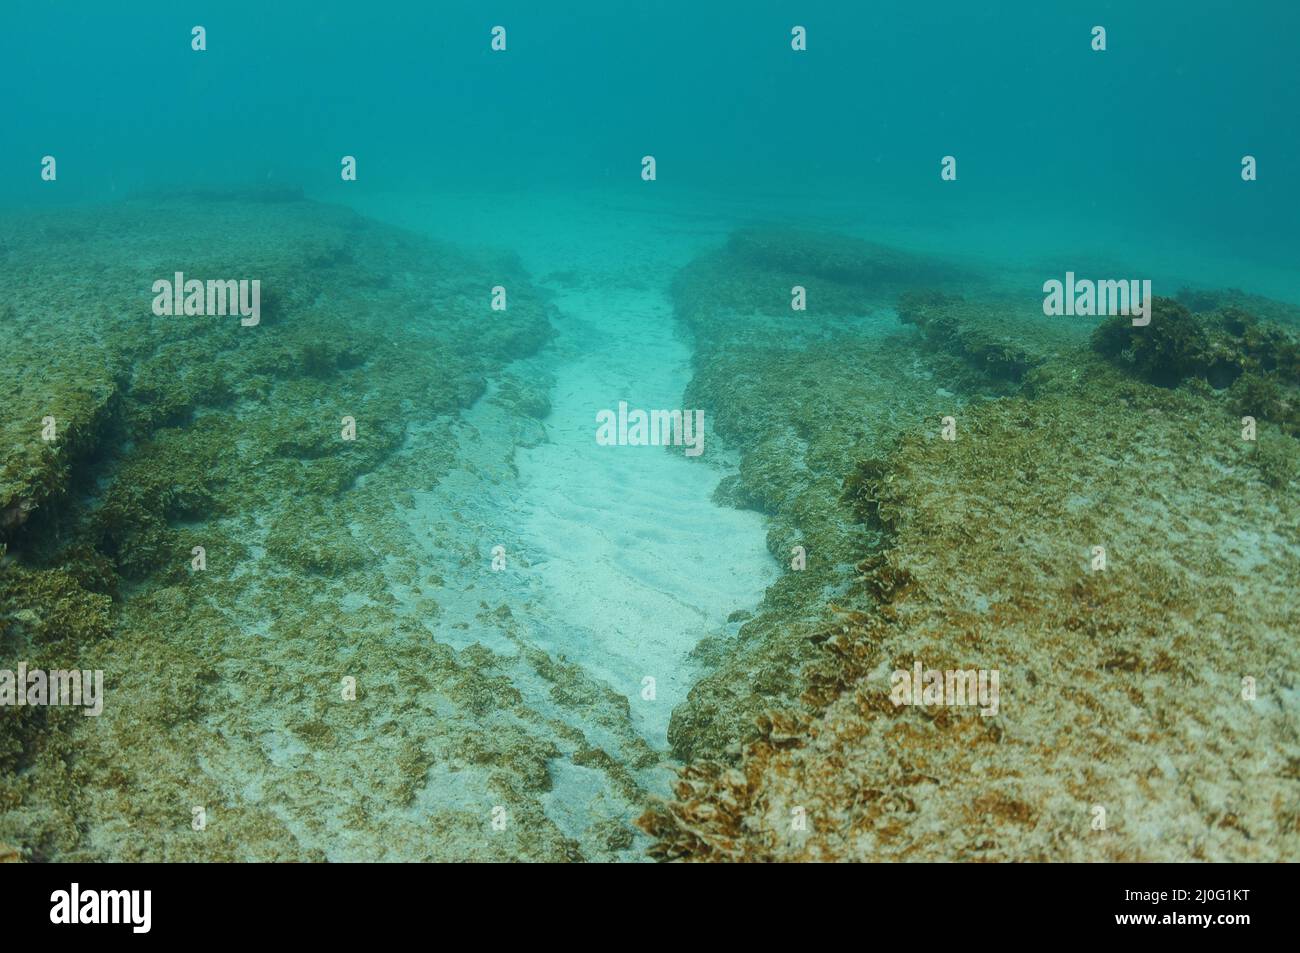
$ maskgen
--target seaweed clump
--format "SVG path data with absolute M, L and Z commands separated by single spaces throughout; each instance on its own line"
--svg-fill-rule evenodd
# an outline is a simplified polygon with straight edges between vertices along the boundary
M 1172 299 L 1157 297 L 1152 300 L 1150 323 L 1144 326 L 1135 326 L 1130 315 L 1117 315 L 1109 318 L 1096 328 L 1092 337 L 1093 347 L 1098 353 L 1129 367 L 1131 371 L 1149 382 L 1161 386 L 1172 387 L 1193 376 L 1207 377 L 1211 364 L 1211 350 L 1210 339 L 1201 322 L 1194 318 L 1188 309 Z
M 1131 316 L 1117 315 L 1106 320 L 1093 331 L 1092 348 L 1114 363 L 1151 384 L 1171 388 L 1193 380 L 1203 381 L 1216 390 L 1226 390 L 1233 412 L 1279 423 L 1287 433 L 1300 433 L 1300 340 L 1280 324 L 1262 321 L 1241 307 L 1230 305 L 1214 312 L 1194 313 L 1177 300 L 1159 297 L 1153 299 L 1149 325 L 1134 325 Z

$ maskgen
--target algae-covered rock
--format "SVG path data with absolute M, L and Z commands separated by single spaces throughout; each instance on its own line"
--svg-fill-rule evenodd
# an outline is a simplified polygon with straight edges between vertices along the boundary
M 843 236 L 766 229 L 738 232 L 721 251 L 704 254 L 681 270 L 673 285 L 675 312 L 695 342 L 694 376 L 686 392 L 686 405 L 705 408 L 715 434 L 737 450 L 739 466 L 719 487 L 720 501 L 760 510 L 769 516 L 768 549 L 783 568 L 803 558 L 803 569 L 789 568 L 767 592 L 757 617 L 746 623 L 714 672 L 705 675 L 674 712 L 668 738 L 680 759 L 720 757 L 756 732 L 756 719 L 773 706 L 798 707 L 804 686 L 798 671 L 816 654 L 810 638 L 823 628 L 834 607 L 865 610 L 871 598 L 851 585 L 852 567 L 868 557 L 877 539 L 861 527 L 860 501 L 845 486 L 854 480 L 859 460 L 879 455 L 900 431 L 927 425 L 937 436 L 945 416 L 959 412 L 972 396 L 1014 390 L 1029 369 L 1087 341 L 1088 327 L 1049 321 L 1036 306 L 990 293 L 980 280 L 947 263 Z M 807 285 L 807 312 L 791 312 L 790 287 Z M 916 331 L 898 327 L 898 319 L 920 329 L 924 347 L 916 348 Z M 971 289 L 967 297 L 955 293 L 963 284 Z
M 70 572 L 63 568 L 34 570 L 25 568 L 15 562 L 0 562 L 0 625 L 5 636 L 30 649 L 59 644 L 75 648 L 105 637 L 111 632 L 112 599 L 106 594 L 89 590 Z
M 842 236 L 768 229 L 738 232 L 721 251 L 704 254 L 681 270 L 673 284 L 674 311 L 694 342 L 693 375 L 684 403 L 705 410 L 712 438 L 735 448 L 739 465 L 719 486 L 719 501 L 760 510 L 769 516 L 768 550 L 784 570 L 755 614 L 715 658 L 721 663 L 698 681 L 672 716 L 668 737 L 679 759 L 719 757 L 754 734 L 756 719 L 775 704 L 797 705 L 802 686 L 798 671 L 816 654 L 809 637 L 825 623 L 828 596 L 854 607 L 862 598 L 845 587 L 853 566 L 868 555 L 874 539 L 860 531 L 852 504 L 843 498 L 843 482 L 860 456 L 885 443 L 901 428 L 927 416 L 939 427 L 942 415 L 958 408 L 965 400 L 943 390 L 920 354 L 904 360 L 912 333 L 898 328 L 891 305 L 909 280 L 932 287 L 960 273 L 945 263 Z M 807 311 L 791 311 L 791 286 L 807 286 Z
M 1293 632 L 1300 619 L 1290 588 L 1300 572 L 1296 485 L 1269 487 L 1251 461 L 1256 452 L 1214 392 L 1133 384 L 1112 368 L 1081 356 L 1040 370 L 1031 396 L 984 402 L 958 415 L 959 437 L 949 442 L 920 427 L 903 434 L 890 452 L 864 462 L 845 489 L 859 515 L 887 532 L 887 544 L 858 567 L 873 605 L 866 611 L 841 611 L 810 638 L 820 655 L 803 673 L 805 709 L 762 718 L 737 767 L 704 758 L 683 772 L 675 800 L 643 818 L 660 858 L 791 860 L 863 859 L 1032 860 L 1283 859 L 1300 849 L 1288 766 L 1296 757 L 1292 712 L 1243 690 L 1243 677 L 1258 685 L 1296 664 Z M 895 705 L 893 672 L 909 672 L 918 660 L 929 670 L 1000 672 L 998 708 Z M 1296 452 L 1296 441 L 1273 431 L 1269 444 Z M 1204 756 L 1212 732 L 1215 758 Z
M 583 756 L 584 785 L 615 818 L 637 812 L 644 793 L 630 775 L 660 760 L 632 726 L 627 700 L 560 667 L 477 652 L 460 659 L 436 627 L 442 608 L 422 582 L 439 576 L 418 558 L 430 529 L 411 516 L 413 491 L 431 495 L 456 462 L 459 415 L 502 381 L 507 364 L 536 353 L 550 338 L 549 306 L 514 259 L 466 253 L 288 193 L 156 195 L 117 205 L 11 216 L 0 222 L 0 282 L 13 291 L 0 342 L 7 371 L 0 508 L 6 517 L 0 556 L 0 669 L 29 664 L 103 670 L 107 689 L 103 714 L 25 708 L 0 724 L 0 839 L 33 860 L 564 860 L 628 856 L 627 828 L 589 823 L 564 831 L 548 813 L 552 766 L 588 749 L 610 752 L 611 761 Z M 197 278 L 256 278 L 262 282 L 262 321 L 251 328 L 228 316 L 152 314 L 151 283 L 179 271 Z M 545 392 L 514 376 L 499 403 L 525 427 L 545 413 Z M 509 318 L 490 312 L 490 288 L 509 286 Z M 515 683 L 521 678 L 537 689 L 544 711 L 529 707 Z M 56 417 L 58 440 L 41 440 L 44 416 Z M 497 806 L 510 818 L 505 832 L 490 827 Z M 206 829 L 192 829 L 196 806 L 205 811 Z M 597 740 L 575 726 L 599 725 Z
M 1040 309 L 1023 297 L 981 295 L 973 298 L 928 290 L 907 292 L 899 296 L 898 313 L 900 322 L 917 326 L 929 350 L 964 363 L 974 375 L 952 365 L 942 366 L 946 379 L 968 389 L 989 381 L 1019 382 L 1030 369 L 1080 342 L 1087 332 L 1081 326 L 1044 317 Z
M 1300 623 L 1291 590 L 1300 574 L 1296 476 L 1300 442 L 1288 435 L 1287 337 L 1226 302 L 1205 315 L 1157 298 L 1153 334 L 1139 342 L 1140 327 L 1045 319 L 1036 303 L 976 290 L 898 288 L 898 316 L 921 333 L 883 334 L 864 295 L 855 320 L 840 297 L 820 337 L 789 323 L 778 302 L 755 305 L 764 280 L 718 254 L 692 262 L 677 280 L 678 313 L 698 342 L 690 399 L 707 408 L 742 460 L 723 498 L 770 512 L 775 556 L 797 541 L 807 547 L 809 570 L 784 573 L 731 643 L 710 642 L 705 655 L 718 666 L 675 712 L 669 739 L 685 759 L 673 796 L 640 819 L 660 860 L 1283 860 L 1300 849 L 1293 783 L 1293 706 L 1262 701 L 1258 680 L 1300 663 L 1288 633 Z M 940 673 L 999 673 L 997 705 L 895 704 L 895 676 L 919 663 Z M 1254 440 L 1242 431 L 1249 406 L 1262 421 Z M 859 406 L 890 408 L 867 423 L 851 412 Z M 813 554 L 830 551 L 832 564 L 813 569 Z
M 1150 323 L 1144 326 L 1135 326 L 1130 316 L 1118 315 L 1108 318 L 1093 333 L 1093 347 L 1100 353 L 1127 366 L 1144 379 L 1163 386 L 1175 386 L 1191 376 L 1205 376 L 1209 371 L 1212 361 L 1210 340 L 1201 322 L 1194 319 L 1189 310 L 1171 299 L 1157 297 L 1152 301 Z
M 1282 325 L 1264 321 L 1236 304 L 1213 311 L 1194 313 L 1178 301 L 1158 297 L 1153 300 L 1150 324 L 1134 325 L 1131 317 L 1115 316 L 1102 323 L 1093 333 L 1092 348 L 1142 379 L 1170 388 L 1190 379 L 1206 381 L 1214 389 L 1228 388 L 1236 412 L 1281 424 L 1288 433 L 1300 433 L 1300 337 Z
M 871 289 L 876 295 L 900 286 L 910 287 L 960 279 L 970 275 L 955 265 L 886 245 L 838 234 L 775 226 L 737 229 L 729 238 L 726 250 L 728 255 L 737 260 L 758 265 L 774 272 L 822 278 L 837 283 Z
M 1237 289 L 1184 288 L 1175 294 L 1175 299 L 1195 313 L 1206 313 L 1236 309 L 1246 312 L 1262 320 L 1295 328 L 1300 326 L 1300 305 L 1281 301 Z
M 66 495 L 75 469 L 94 453 L 116 412 L 119 387 L 112 350 L 77 341 L 75 333 L 65 338 L 48 326 L 41 331 L 25 327 L 15 336 L 0 333 L 0 365 L 6 369 L 0 384 L 0 406 L 6 410 L 0 417 L 0 540 L 13 539 L 37 509 Z
M 266 541 L 268 555 L 283 567 L 305 572 L 339 575 L 356 570 L 374 560 L 365 543 L 353 537 L 344 511 L 332 509 L 320 500 L 308 498 L 278 512 L 273 518 Z
M 1300 383 L 1297 336 L 1281 325 L 1264 321 L 1240 307 L 1230 306 L 1217 311 L 1194 313 L 1175 299 L 1154 297 L 1150 324 L 1134 324 L 1133 317 L 1120 315 L 1106 319 L 1094 332 L 1092 342 L 1095 350 L 1147 380 L 1165 386 L 1173 386 L 1190 377 L 1201 377 L 1219 389 L 1228 386 L 1246 371 L 1277 373 L 1290 383 Z

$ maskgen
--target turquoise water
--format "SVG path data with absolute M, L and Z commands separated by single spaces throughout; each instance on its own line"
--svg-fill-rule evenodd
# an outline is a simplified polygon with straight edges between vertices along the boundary
M 878 243 L 906 256 L 917 290 L 957 267 L 971 290 L 1035 313 L 1048 278 L 1149 279 L 1156 295 L 1225 287 L 1300 305 L 1300 75 L 1294 62 L 1300 7 L 1282 2 L 712 3 L 143 2 L 8 4 L 0 14 L 0 215 L 8 228 L 0 253 L 26 333 L 11 324 L 13 369 L 47 377 L 18 342 L 114 369 L 106 411 L 73 425 L 97 432 L 51 499 L 0 498 L 4 566 L 88 578 L 86 552 L 112 566 L 113 584 L 84 584 L 111 602 L 111 633 L 92 660 L 120 674 L 103 730 L 66 728 L 100 784 L 116 754 L 158 744 L 158 783 L 143 798 L 139 845 L 125 844 L 113 803 L 78 803 L 81 836 L 59 841 L 36 810 L 0 820 L 0 838 L 34 859 L 644 859 L 651 839 L 632 822 L 691 756 L 740 757 L 731 722 L 751 724 L 753 694 L 789 703 L 804 656 L 779 640 L 864 597 L 855 566 L 870 547 L 860 526 L 827 516 L 856 458 L 874 457 L 888 434 L 988 394 L 900 337 L 893 273 L 820 326 L 735 328 L 768 306 L 718 308 L 716 338 L 702 337 L 685 274 L 752 226 L 841 236 Z M 263 278 L 268 304 L 259 342 L 148 318 L 148 287 L 180 269 L 197 278 Z M 673 447 L 601 444 L 595 416 L 615 408 L 692 409 L 707 415 L 703 462 Z M 872 392 L 874 403 L 825 410 L 825 355 L 806 366 L 783 348 L 818 350 L 821 335 L 883 355 L 871 373 L 899 367 L 905 384 Z M 222 474 L 220 489 L 161 479 L 140 492 L 177 503 L 165 513 L 127 508 L 114 493 L 156 449 L 167 466 L 196 459 Z M 214 818 L 240 818 L 229 857 L 166 826 L 206 796 Z M 781 261 L 771 311 L 788 312 L 790 260 L 807 265 L 814 306 L 838 293 L 835 251 Z M 309 687 L 280 694 L 273 679 L 331 686 L 356 674 L 383 703 L 340 715 Z M 337 473 L 336 418 L 351 420 L 383 449 Z M 196 542 L 209 546 L 221 590 L 201 593 L 176 575 Z M 750 651 L 759 662 L 683 716 L 694 687 Z M 12 396 L 15 420 L 42 419 L 55 393 L 24 384 Z M 816 582 L 782 589 L 795 545 L 810 545 Z M 716 386 L 719 366 L 748 347 L 777 356 Z M 1 766 L 40 785 L 55 772 L 27 754 Z M 193 697 L 187 716 L 157 724 L 149 704 Z M 267 479 L 271 488 L 240 503 L 230 486 Z M 523 833 L 492 840 L 500 806 Z M 38 652 L 20 626 L 4 658 Z M 206 425 L 236 434 L 210 458 Z M 834 453 L 818 440 L 859 417 Z M 807 398 L 788 413 L 772 380 Z M 209 361 L 224 379 L 195 386 Z M 725 267 L 706 282 L 726 299 Z M 489 307 L 499 281 L 511 310 Z M 846 244 L 854 269 L 873 254 Z M 183 618 L 161 641 L 154 626 Z
M 815 211 L 869 230 L 905 222 L 927 239 L 1015 257 L 1047 240 L 1076 248 L 1123 247 L 1198 274 L 1226 259 L 1287 271 L 1297 258 L 1294 211 L 1300 204 L 1296 75 L 1290 42 L 1300 15 L 1289 3 L 936 3 L 902 10 L 836 2 L 608 5 L 569 2 L 554 10 L 525 3 L 374 4 L 134 3 L 113 11 L 92 3 L 8 6 L 0 39 L 6 79 L 5 148 L 0 154 L 0 203 L 104 201 L 143 189 L 276 182 L 334 201 L 357 202 L 377 193 L 609 190 L 619 195 L 640 189 L 640 158 L 653 153 L 661 171 L 654 198 L 662 203 L 738 202 L 753 216 L 809 220 Z M 54 153 L 61 171 L 57 190 L 43 187 L 37 162 Z M 1247 153 L 1259 161 L 1259 180 L 1245 185 L 1238 164 Z M 355 183 L 339 180 L 342 155 L 356 155 L 360 173 Z M 206 52 L 190 50 L 190 29 L 198 23 L 209 31 Z M 957 158 L 958 181 L 940 182 L 940 160 Z M 794 25 L 808 28 L 806 53 L 789 48 Z M 506 27 L 507 50 L 492 52 L 490 29 Z M 1091 50 L 1093 26 L 1107 28 L 1107 50 Z M 1290 274 L 1270 281 L 1282 295 Z
M 552 10 L 525 3 L 372 4 L 134 3 L 112 10 L 90 3 L 7 6 L 0 41 L 5 73 L 5 148 L 0 156 L 0 201 L 50 201 L 35 171 L 40 155 L 56 154 L 62 169 L 58 201 L 104 200 L 140 188 L 279 181 L 343 202 L 374 190 L 637 188 L 640 156 L 657 155 L 661 198 L 696 189 L 741 199 L 765 198 L 794 215 L 799 195 L 832 199 L 867 217 L 878 202 L 932 228 L 989 215 L 1012 224 L 1049 220 L 1061 231 L 1214 242 L 1245 257 L 1279 264 L 1295 258 L 1297 91 L 1290 38 L 1300 26 L 1300 12 L 1285 2 L 931 4 L 906 9 L 828 2 L 616 5 L 570 2 Z M 1260 180 L 1244 188 L 1237 171 L 1242 154 L 1259 157 Z M 941 186 L 938 161 L 946 154 L 959 159 L 958 185 Z M 344 153 L 359 157 L 358 182 L 340 183 L 337 164 Z M 208 28 L 208 51 L 191 52 L 188 34 L 195 23 Z M 808 28 L 808 52 L 793 54 L 789 32 L 796 23 Z M 1109 31 L 1106 52 L 1090 50 L 1090 29 L 1100 23 Z M 492 53 L 489 30 L 507 27 L 507 52 Z

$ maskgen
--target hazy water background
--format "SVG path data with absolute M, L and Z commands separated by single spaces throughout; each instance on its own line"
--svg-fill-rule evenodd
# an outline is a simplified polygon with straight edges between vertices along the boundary
M 173 2 L 6 4 L 0 16 L 0 69 L 5 103 L 0 161 L 0 205 L 111 200 L 144 188 L 278 182 L 342 201 L 362 199 L 367 191 L 637 190 L 642 154 L 659 159 L 658 196 L 667 202 L 744 201 L 754 217 L 800 216 L 802 209 L 833 207 L 860 231 L 891 222 L 934 234 L 958 228 L 962 243 L 1012 255 L 1048 236 L 1083 246 L 1187 248 L 1187 259 L 1224 256 L 1294 271 L 1300 203 L 1300 72 L 1294 64 L 1300 5 L 1280 2 L 943 2 L 889 5 L 840 2 L 564 2 L 191 3 Z M 60 162 L 57 190 L 39 179 L 39 158 L 50 153 Z M 1259 157 L 1260 181 L 1242 183 L 1238 163 L 1244 153 Z M 488 32 L 497 23 L 508 28 L 509 52 L 491 53 Z M 944 154 L 958 157 L 958 182 L 941 183 L 938 163 Z M 196 23 L 208 28 L 208 51 L 191 52 L 189 30 Z M 808 53 L 790 51 L 790 27 L 808 27 Z M 359 181 L 340 182 L 339 158 L 358 158 Z M 1093 24 L 1108 28 L 1108 51 L 1088 47 Z M 1282 295 L 1288 282 L 1277 277 L 1266 290 Z

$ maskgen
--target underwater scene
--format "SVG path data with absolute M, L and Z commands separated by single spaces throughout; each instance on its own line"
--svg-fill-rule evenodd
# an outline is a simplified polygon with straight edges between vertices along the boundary
M 1294 861 L 1300 858 L 1300 188 L 1300 6 L 1279 2 L 678 2 L 85 2 L 0 9 L 0 671 L 0 862 Z

